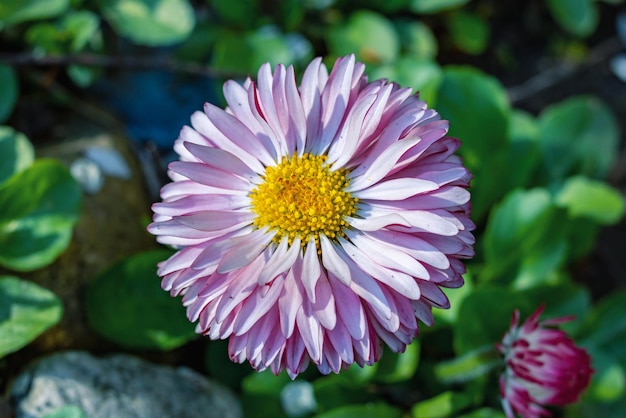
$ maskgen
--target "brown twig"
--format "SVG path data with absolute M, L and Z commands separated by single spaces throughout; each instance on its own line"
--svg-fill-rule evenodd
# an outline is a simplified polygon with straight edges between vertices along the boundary
M 516 104 L 530 98 L 546 89 L 574 76 L 584 70 L 592 67 L 608 59 L 622 50 L 623 46 L 618 37 L 612 37 L 601 43 L 592 49 L 587 55 L 584 60 L 577 64 L 565 63 L 542 72 L 531 78 L 519 85 L 510 87 L 507 90 L 509 98 L 513 104 Z
M 132 70 L 142 70 L 155 69 L 178 73 L 208 77 L 223 78 L 243 78 L 248 74 L 222 70 L 192 62 L 184 62 L 162 59 L 125 56 L 109 56 L 94 54 L 52 55 L 40 56 L 29 53 L 10 54 L 4 53 L 0 55 L 0 64 L 17 67 L 28 66 L 62 66 L 77 65 L 102 68 Z

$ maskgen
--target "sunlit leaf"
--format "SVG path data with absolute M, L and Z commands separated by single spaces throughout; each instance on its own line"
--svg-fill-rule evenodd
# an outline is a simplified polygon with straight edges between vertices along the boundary
M 446 10 L 458 7 L 468 3 L 469 0 L 411 0 L 411 10 L 417 13 L 432 14 L 440 12 Z
M 555 199 L 556 204 L 565 208 L 571 217 L 582 217 L 590 219 L 600 224 L 606 225 L 610 225 L 615 223 L 623 217 L 625 208 L 624 198 L 620 192 L 607 184 L 599 181 L 590 179 L 582 176 L 577 176 L 568 179 L 558 193 Z
M 421 401 L 413 406 L 411 413 L 412 418 L 420 418 L 424 417 L 435 418 L 440 418 L 453 417 L 460 411 L 468 407 L 472 404 L 471 398 L 466 394 L 459 392 L 447 391 L 427 400 Z
M 19 90 L 18 80 L 14 70 L 10 67 L 4 65 L 0 65 L 0 123 L 6 121 L 11 114 L 15 105 L 16 104 Z
M 565 259 L 567 246 L 565 226 L 565 221 L 559 215 L 549 192 L 544 189 L 538 188 L 529 191 L 517 190 L 512 192 L 498 205 L 494 208 L 488 220 L 483 241 L 484 253 L 486 264 L 481 276 L 483 280 L 513 281 L 518 279 L 518 287 L 540 284 L 536 280 L 543 280 L 558 267 Z
M 571 175 L 581 174 L 591 178 L 604 179 L 614 163 L 617 155 L 619 139 L 619 129 L 615 118 L 610 109 L 602 102 L 595 98 L 586 96 L 571 98 L 546 108 L 539 117 L 539 128 L 540 132 L 539 145 L 543 155 L 544 167 L 549 179 L 558 182 Z
M 373 67 L 370 71 L 371 79 L 385 78 L 391 81 L 395 82 L 404 87 L 412 87 L 419 95 L 420 99 L 426 101 L 430 106 L 435 100 L 436 94 L 442 79 L 442 72 L 440 67 L 433 60 L 408 56 L 399 59 L 392 63 L 377 67 Z
M 87 416 L 80 407 L 73 405 L 66 405 L 52 412 L 46 414 L 41 417 L 43 418 L 88 418 Z
M 41 159 L 12 177 L 0 186 L 0 264 L 13 270 L 28 271 L 43 267 L 54 261 L 67 247 L 71 239 L 73 226 L 78 219 L 81 208 L 82 193 L 80 187 L 61 163 L 53 160 Z
M 11 127 L 0 126 L 0 185 L 10 178 L 10 177 L 28 167 L 34 162 L 34 148 L 26 136 L 21 133 L 14 131 Z
M 26 21 L 51 18 L 59 15 L 66 11 L 70 5 L 70 0 L 3 0 L 0 4 L 0 29 L 3 25 L 14 24 Z
M 9 353 L 15 352 L 29 343 L 46 330 L 57 323 L 61 318 L 63 309 L 60 300 L 51 292 L 31 282 L 12 276 L 0 276 L 0 358 Z
M 331 54 L 335 56 L 341 56 L 354 53 L 358 60 L 366 63 L 379 64 L 390 62 L 397 58 L 400 47 L 398 35 L 392 23 L 384 16 L 371 11 L 361 10 L 353 13 L 345 24 L 331 29 L 326 32 L 327 40 Z
M 170 350 L 180 346 L 197 337 L 194 331 L 194 325 L 188 321 L 180 301 L 161 289 L 159 278 L 156 273 L 158 263 L 168 258 L 172 253 L 166 250 L 154 250 L 136 254 L 117 262 L 105 271 L 86 289 L 86 315 L 91 327 L 104 337 L 125 347 Z
M 175 44 L 184 41 L 191 33 L 195 24 L 195 17 L 193 9 L 187 0 L 100 0 L 101 12 L 107 20 L 120 35 L 139 45 L 155 46 Z

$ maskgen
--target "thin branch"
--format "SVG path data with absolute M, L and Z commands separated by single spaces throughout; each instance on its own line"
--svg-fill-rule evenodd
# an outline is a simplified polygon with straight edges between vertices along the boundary
M 592 49 L 587 55 L 583 61 L 577 64 L 563 64 L 544 71 L 532 77 L 520 85 L 514 86 L 507 89 L 509 98 L 513 104 L 515 104 L 530 98 L 540 93 L 544 90 L 573 77 L 584 70 L 592 67 L 603 62 L 623 49 L 621 42 L 618 37 L 612 37 L 601 43 Z
M 221 70 L 192 62 L 183 62 L 161 59 L 125 56 L 109 56 L 94 54 L 56 55 L 40 56 L 29 53 L 20 53 L 14 54 L 0 53 L 0 64 L 17 67 L 28 66 L 62 66 L 77 65 L 102 68 L 132 70 L 162 70 L 170 72 L 218 78 L 243 78 L 248 75 L 240 72 Z

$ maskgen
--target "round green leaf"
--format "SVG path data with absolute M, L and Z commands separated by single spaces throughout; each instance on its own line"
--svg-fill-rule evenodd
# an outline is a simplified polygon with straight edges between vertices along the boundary
M 459 11 L 448 15 L 447 23 L 451 38 L 455 46 L 465 53 L 477 55 L 481 54 L 485 49 L 489 40 L 489 27 L 485 21 L 478 14 Z
M 568 179 L 558 193 L 555 199 L 556 204 L 565 208 L 570 216 L 574 218 L 579 217 L 585 217 L 603 225 L 610 225 L 616 223 L 624 216 L 625 208 L 624 198 L 620 192 L 605 183 L 582 176 L 577 176 Z
M 443 78 L 439 90 L 435 105 L 442 117 L 450 121 L 450 134 L 460 139 L 462 143 L 460 152 L 464 157 L 464 161 L 471 170 L 475 170 L 507 145 L 508 123 L 511 111 L 509 102 L 505 91 L 501 84 L 494 78 L 486 75 L 473 67 L 449 67 L 444 69 Z
M 599 15 L 593 0 L 548 0 L 547 3 L 549 9 L 557 23 L 565 30 L 574 35 L 585 37 L 591 35 L 598 25 L 599 19 Z
M 15 352 L 25 346 L 46 330 L 56 324 L 61 318 L 63 309 L 60 300 L 51 292 L 31 282 L 19 279 L 13 276 L 0 276 L 0 358 L 9 353 Z
M 28 167 L 34 162 L 34 148 L 26 136 L 21 133 L 14 131 L 11 127 L 0 126 L 0 185 L 10 178 L 10 177 Z
M 417 13 L 428 14 L 434 14 L 446 10 L 454 8 L 459 7 L 467 3 L 470 0 L 411 0 L 411 10 Z
M 544 165 L 548 177 L 554 181 L 561 181 L 570 175 L 582 174 L 594 179 L 604 179 L 613 165 L 618 152 L 619 136 L 619 128 L 613 113 L 604 103 L 594 97 L 584 96 L 578 96 L 546 108 L 539 117 L 539 145 L 543 155 Z
M 17 101 L 19 87 L 18 84 L 18 80 L 14 70 L 10 67 L 4 65 L 0 65 L 0 123 L 6 121 L 11 114 Z M 2 158 L 1 154 L 0 158 Z
M 158 46 L 169 45 L 184 41 L 193 30 L 195 23 L 195 18 L 193 10 L 188 0 L 100 0 L 101 9 L 104 16 L 117 32 L 122 36 L 137 44 L 151 46 Z
M 2 0 L 0 7 L 0 29 L 5 24 L 14 24 L 26 21 L 51 18 L 59 15 L 66 11 L 70 5 L 70 0 Z
M 331 54 L 335 56 L 341 56 L 354 53 L 358 60 L 366 63 L 379 64 L 391 62 L 396 59 L 399 53 L 400 45 L 397 33 L 392 23 L 384 16 L 374 12 L 361 10 L 353 13 L 345 24 L 327 31 L 327 41 Z
M 169 350 L 176 348 L 197 337 L 193 324 L 188 321 L 179 299 L 170 297 L 168 293 L 161 289 L 159 278 L 156 273 L 158 264 L 173 254 L 166 250 L 153 250 L 130 256 L 116 263 L 104 272 L 86 289 L 86 315 L 91 327 L 104 337 L 125 347 L 134 348 Z
M 436 94 L 442 79 L 442 73 L 441 69 L 436 63 L 429 59 L 407 56 L 399 59 L 392 63 L 378 67 L 375 67 L 370 70 L 371 79 L 385 78 L 389 80 L 397 83 L 404 87 L 411 87 L 418 92 L 420 98 L 430 104 L 435 100 Z
M 67 170 L 60 162 L 54 160 L 40 159 L 29 167 L 13 176 L 0 186 L 0 265 L 19 271 L 31 271 L 48 265 L 64 252 L 70 242 L 73 227 L 80 215 L 82 195 L 80 187 Z
M 395 23 L 403 48 L 408 51 L 409 55 L 418 58 L 428 58 L 433 59 L 437 56 L 438 47 L 437 40 L 431 29 L 427 25 L 422 22 L 414 20 L 402 20 Z

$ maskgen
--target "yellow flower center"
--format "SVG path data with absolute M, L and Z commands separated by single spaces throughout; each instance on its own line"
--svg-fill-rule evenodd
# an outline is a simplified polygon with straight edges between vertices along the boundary
M 344 235 L 343 231 L 347 224 L 345 217 L 355 215 L 358 200 L 345 190 L 348 184 L 347 170 L 343 169 L 331 171 L 325 163 L 327 158 L 323 155 L 304 154 L 303 156 L 284 157 L 278 165 L 267 168 L 262 183 L 252 190 L 250 194 L 253 210 L 257 215 L 254 224 L 260 228 L 266 226 L 277 231 L 274 241 L 278 243 L 287 235 L 290 245 L 296 237 L 300 236 L 303 247 L 312 236 L 319 245 L 319 236 L 323 234 L 332 240 Z

